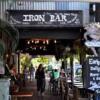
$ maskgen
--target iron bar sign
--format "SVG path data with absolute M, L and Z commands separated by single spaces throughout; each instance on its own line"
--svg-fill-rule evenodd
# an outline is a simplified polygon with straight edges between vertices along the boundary
M 36 27 L 43 26 L 48 27 L 46 26 L 59 27 L 77 27 L 82 26 L 82 11 L 33 11 L 33 10 L 31 11 L 27 10 L 29 11 L 24 10 L 20 11 L 16 10 L 17 11 L 11 10 L 9 12 L 9 20 L 11 24 L 20 25 L 28 26 L 32 26 Z

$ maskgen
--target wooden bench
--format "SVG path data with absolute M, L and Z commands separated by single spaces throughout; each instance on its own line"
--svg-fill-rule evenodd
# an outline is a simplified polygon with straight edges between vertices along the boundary
M 28 92 L 30 91 L 22 92 L 24 91 L 20 92 L 13 92 L 11 96 L 11 100 L 17 100 L 17 98 L 22 97 L 20 98 L 27 97 L 32 97 L 33 96 L 33 92 Z

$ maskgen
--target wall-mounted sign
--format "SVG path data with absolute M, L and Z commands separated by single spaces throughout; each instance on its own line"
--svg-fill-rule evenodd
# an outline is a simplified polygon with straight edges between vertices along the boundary
M 82 65 L 78 64 L 74 64 L 73 70 L 73 74 L 74 82 L 77 82 L 82 83 Z
M 100 47 L 100 41 L 94 40 L 90 41 L 86 41 L 85 44 L 87 47 Z
M 89 57 L 87 61 L 87 66 L 83 66 L 88 68 L 85 69 L 86 72 L 84 72 L 88 75 L 84 76 L 87 80 L 85 84 L 86 84 L 89 89 L 96 91 L 97 94 L 100 94 L 100 57 Z
M 55 27 L 78 27 L 82 26 L 82 11 L 36 11 L 30 10 L 32 11 L 28 10 L 20 10 L 22 11 L 17 10 L 13 11 L 15 10 L 11 10 L 7 12 L 9 12 L 9 20 L 11 24 L 19 25 L 24 26 L 29 26 L 40 27 L 38 26 L 42 27 L 40 26 L 44 27 L 42 26 L 46 27 L 50 26 Z

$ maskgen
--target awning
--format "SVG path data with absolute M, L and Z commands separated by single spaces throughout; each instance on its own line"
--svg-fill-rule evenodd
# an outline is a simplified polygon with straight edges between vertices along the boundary
M 100 0 L 62 0 L 64 1 L 77 2 L 89 2 L 100 3 Z M 61 0 L 49 0 L 51 1 L 63 1 Z M 42 0 L 38 0 L 36 1 L 40 1 Z M 44 0 L 47 1 L 48 1 L 48 0 Z

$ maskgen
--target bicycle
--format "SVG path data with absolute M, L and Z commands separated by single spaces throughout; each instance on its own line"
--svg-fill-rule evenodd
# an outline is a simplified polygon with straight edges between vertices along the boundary
M 53 82 L 52 87 L 53 85 L 52 89 L 52 93 L 55 95 L 58 95 L 58 79 L 54 79 Z

